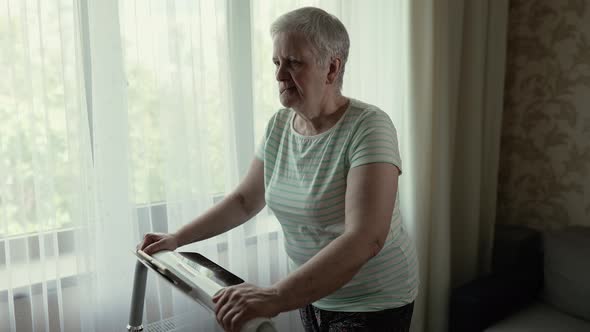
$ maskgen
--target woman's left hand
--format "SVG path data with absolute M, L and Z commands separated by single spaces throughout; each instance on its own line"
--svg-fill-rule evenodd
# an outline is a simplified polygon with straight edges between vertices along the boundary
M 281 301 L 277 290 L 273 288 L 262 288 L 249 284 L 244 283 L 222 289 L 219 293 L 215 295 L 212 299 L 216 306 L 216 318 L 225 331 L 234 332 L 239 332 L 243 325 L 248 321 L 255 318 L 268 318 L 276 316 L 280 313 L 280 305 Z

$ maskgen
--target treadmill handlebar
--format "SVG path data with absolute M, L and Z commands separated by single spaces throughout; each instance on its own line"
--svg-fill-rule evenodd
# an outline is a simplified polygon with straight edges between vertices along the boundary
M 145 330 L 142 324 L 147 278 L 147 265 L 140 260 L 137 260 L 135 269 L 129 321 L 127 327 L 127 331 L 141 331 Z M 277 332 L 274 323 L 269 318 L 255 318 L 245 323 L 240 332 Z M 210 310 L 214 310 L 211 299 L 204 299 L 208 294 L 200 289 L 196 289 L 188 293 L 193 296 L 191 296 Z M 179 286 L 171 280 L 166 279 L 177 286 Z M 161 276 L 164 277 L 161 273 L 157 273 Z
M 260 318 L 256 318 L 249 321 L 242 327 L 241 332 L 277 332 L 277 331 L 273 323 L 268 319 Z

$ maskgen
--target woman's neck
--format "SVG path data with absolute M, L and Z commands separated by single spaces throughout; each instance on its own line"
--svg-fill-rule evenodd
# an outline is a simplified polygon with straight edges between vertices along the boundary
M 349 99 L 341 95 L 326 100 L 317 107 L 312 109 L 299 110 L 295 109 L 294 129 L 301 135 L 310 136 L 317 135 L 328 130 L 335 125 L 347 109 L 349 103 Z

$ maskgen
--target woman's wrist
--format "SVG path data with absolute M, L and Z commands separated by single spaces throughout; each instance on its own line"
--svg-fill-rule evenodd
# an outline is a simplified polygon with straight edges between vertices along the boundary
M 297 299 L 293 291 L 287 287 L 280 281 L 269 288 L 276 294 L 276 306 L 278 313 L 290 311 L 298 308 L 301 306 L 297 303 Z
M 176 231 L 178 232 L 170 233 L 170 235 L 174 240 L 176 243 L 177 247 L 180 247 L 186 245 L 185 240 L 183 239 L 180 231 Z

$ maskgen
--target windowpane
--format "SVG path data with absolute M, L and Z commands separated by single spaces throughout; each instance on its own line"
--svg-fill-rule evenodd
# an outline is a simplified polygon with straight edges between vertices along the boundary
M 73 225 L 76 207 L 76 185 L 79 179 L 79 138 L 89 127 L 80 128 L 79 124 L 83 121 L 81 116 L 75 55 L 74 11 L 71 1 L 45 2 L 11 0 L 3 2 L 0 11 L 0 78 L 0 136 L 0 226 L 0 237 L 60 228 Z
M 128 82 L 128 106 L 131 172 L 135 203 L 149 203 L 167 200 L 174 193 L 189 189 L 187 195 L 194 196 L 206 191 L 211 194 L 224 192 L 226 184 L 227 160 L 226 151 L 228 144 L 229 84 L 225 75 L 227 65 L 224 52 L 226 12 L 221 1 L 175 1 L 171 2 L 151 1 L 126 1 L 120 3 L 120 14 L 125 70 Z M 187 167 L 187 172 L 175 173 Z

